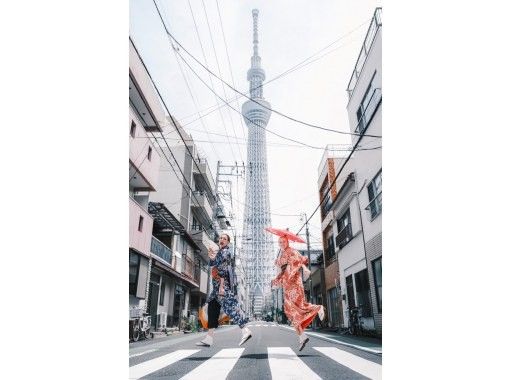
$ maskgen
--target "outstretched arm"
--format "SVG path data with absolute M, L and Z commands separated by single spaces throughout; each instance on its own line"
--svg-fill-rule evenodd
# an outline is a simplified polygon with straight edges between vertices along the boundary
M 283 286 L 283 278 L 284 270 L 282 270 L 278 275 L 276 278 L 271 281 L 271 287 L 274 288 L 278 288 Z

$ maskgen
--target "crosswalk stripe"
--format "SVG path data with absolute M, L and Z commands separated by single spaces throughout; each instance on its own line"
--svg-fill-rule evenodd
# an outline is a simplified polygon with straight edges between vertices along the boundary
M 356 349 L 372 353 L 378 354 L 382 354 L 381 350 L 377 348 L 372 348 L 353 344 L 340 340 L 331 338 L 327 336 L 324 334 L 319 334 L 308 331 L 305 332 L 309 336 L 316 337 L 326 341 L 342 345 L 344 346 L 356 348 Z M 284 325 L 280 325 L 280 327 L 294 332 L 296 330 L 292 327 Z
M 212 357 L 180 379 L 181 380 L 208 379 L 225 379 L 236 363 L 244 350 L 244 348 L 234 348 L 230 349 L 222 349 Z
M 130 379 L 138 379 L 172 364 L 189 356 L 194 354 L 201 350 L 197 349 L 192 349 L 188 350 L 179 350 L 163 356 L 150 360 L 144 362 L 131 367 L 129 368 Z
M 360 374 L 371 379 L 381 379 L 382 366 L 380 364 L 370 361 L 334 347 L 312 347 L 316 350 L 340 364 L 347 367 Z
M 321 378 L 314 372 L 300 359 L 297 356 L 290 347 L 268 347 L 268 359 L 272 377 L 274 379 L 307 379 L 305 380 L 313 379 L 320 380 Z

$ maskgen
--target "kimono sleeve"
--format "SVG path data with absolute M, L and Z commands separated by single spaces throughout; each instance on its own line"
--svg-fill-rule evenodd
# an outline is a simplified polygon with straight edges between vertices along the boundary
M 210 259 L 209 262 L 209 266 L 216 266 L 216 267 L 220 265 L 221 261 L 221 250 L 215 255 L 217 256 L 213 259 Z
M 284 272 L 282 271 L 276 278 L 271 281 L 271 287 L 274 288 L 278 288 L 283 286 L 283 278 Z
M 230 251 L 228 248 L 220 251 L 221 255 L 220 261 L 218 266 L 219 276 L 226 279 L 229 274 L 230 260 L 231 256 Z
M 289 261 L 293 262 L 292 263 L 291 268 L 289 275 L 289 277 L 292 277 L 298 273 L 301 268 L 301 265 L 306 264 L 308 260 L 305 256 L 301 255 L 298 251 L 294 250 L 291 257 Z

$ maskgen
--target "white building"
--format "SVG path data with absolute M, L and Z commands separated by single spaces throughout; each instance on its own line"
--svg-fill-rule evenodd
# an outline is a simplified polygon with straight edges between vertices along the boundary
M 381 45 L 382 33 L 381 8 L 376 8 L 348 86 L 348 103 L 347 107 L 351 132 L 363 135 L 357 150 L 342 170 L 334 185 L 334 196 L 327 216 L 323 220 L 323 231 L 330 231 L 330 240 L 334 242 L 335 255 L 338 259 L 341 308 L 344 328 L 349 325 L 349 309 L 355 306 L 360 307 L 365 328 L 382 332 L 382 281 L 381 275 L 382 249 L 382 153 L 381 149 L 382 139 L 374 136 L 381 136 L 382 93 L 381 88 Z M 335 175 L 345 162 L 346 157 L 335 157 L 329 146 L 325 154 Z M 353 147 L 361 136 L 352 135 Z

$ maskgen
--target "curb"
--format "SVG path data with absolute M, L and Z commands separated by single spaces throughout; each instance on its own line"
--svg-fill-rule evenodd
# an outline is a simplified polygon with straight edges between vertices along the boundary
M 326 341 L 335 343 L 363 351 L 368 352 L 373 354 L 382 355 L 382 350 L 374 349 L 370 348 L 345 342 L 324 336 L 320 334 L 306 331 L 306 335 L 312 336 Z M 292 327 L 278 324 L 280 325 L 277 326 L 280 327 L 293 331 L 295 330 Z

